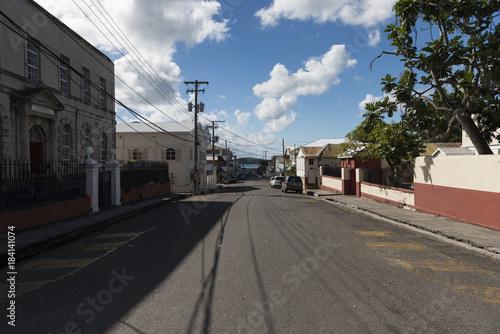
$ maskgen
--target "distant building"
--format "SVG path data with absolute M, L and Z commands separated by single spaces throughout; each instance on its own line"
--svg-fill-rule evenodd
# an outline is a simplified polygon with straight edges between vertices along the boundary
M 5 25 L 0 25 L 0 108 L 0 159 L 16 159 L 25 161 L 58 160 L 84 160 L 84 147 L 90 146 L 94 148 L 93 160 L 103 161 L 108 159 L 108 149 L 113 147 L 114 139 L 113 135 L 115 122 L 114 97 L 114 65 L 110 59 L 32 0 L 17 0 L 15 1 L 2 1 L 2 11 L 7 17 L 0 18 Z
M 199 190 L 204 190 L 206 185 L 207 175 L 207 167 L 211 170 L 211 165 L 207 166 L 207 154 L 206 148 L 209 134 L 198 125 L 198 137 L 199 141 L 197 170 L 195 172 L 194 155 L 194 125 L 190 122 L 183 122 L 179 123 L 169 122 L 156 123 L 156 126 L 166 131 L 161 133 L 159 129 L 140 122 L 134 122 L 130 123 L 117 123 L 116 128 L 116 159 L 123 162 L 132 161 L 164 161 L 168 162 L 171 176 L 172 192 L 193 192 L 194 188 L 194 173 L 197 173 L 198 187 Z

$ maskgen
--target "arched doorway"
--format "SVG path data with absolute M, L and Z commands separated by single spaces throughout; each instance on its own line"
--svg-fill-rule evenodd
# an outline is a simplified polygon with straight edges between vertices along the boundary
M 30 145 L 29 147 L 30 151 L 29 153 L 32 170 L 36 172 L 41 168 L 41 164 L 44 156 L 44 145 L 45 137 L 43 131 L 40 126 L 35 125 L 30 128 L 29 133 L 29 137 Z

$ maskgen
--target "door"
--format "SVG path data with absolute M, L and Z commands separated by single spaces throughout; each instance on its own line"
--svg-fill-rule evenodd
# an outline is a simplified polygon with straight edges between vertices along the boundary
M 310 166 L 308 170 L 308 184 L 316 184 L 316 171 L 315 167 Z
M 39 141 L 30 141 L 30 160 L 31 168 L 32 172 L 36 173 L 40 173 L 42 168 L 43 148 L 43 142 Z

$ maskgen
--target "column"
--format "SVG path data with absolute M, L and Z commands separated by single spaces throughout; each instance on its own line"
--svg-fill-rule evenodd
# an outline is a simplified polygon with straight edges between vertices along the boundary
M 356 168 L 356 197 L 361 197 L 361 182 L 363 182 L 364 178 L 364 170 L 360 168 Z
M 99 194 L 98 187 L 98 177 L 99 179 L 98 171 L 99 165 L 96 161 L 91 158 L 91 154 L 93 153 L 93 147 L 87 147 L 85 151 L 87 155 L 87 159 L 85 160 L 86 180 L 86 192 L 90 199 L 90 203 L 91 211 L 95 213 L 99 211 L 99 202 L 98 198 Z
M 350 174 L 350 168 L 343 167 L 344 168 L 341 168 L 342 189 L 342 193 L 345 195 L 349 195 L 351 193 Z
M 104 163 L 104 169 L 107 171 L 111 171 L 111 205 L 120 206 L 121 204 L 120 170 L 122 166 L 118 161 L 114 159 L 116 150 L 112 148 L 109 151 L 110 155 L 110 159 Z

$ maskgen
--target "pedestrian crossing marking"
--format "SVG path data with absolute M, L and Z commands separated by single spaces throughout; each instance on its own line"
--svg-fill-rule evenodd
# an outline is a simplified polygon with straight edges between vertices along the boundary
M 103 234 L 99 234 L 99 235 L 94 237 L 93 239 L 107 239 L 122 238 L 126 238 L 135 237 L 145 232 L 146 231 L 142 231 L 140 232 L 119 233 Z
M 355 233 L 364 236 L 368 236 L 385 237 L 390 236 L 391 232 L 387 231 L 355 231 Z
M 45 259 L 33 260 L 19 266 L 19 271 L 24 270 L 54 269 L 71 268 L 80 268 L 86 266 L 94 261 L 98 259 L 98 257 L 94 258 L 89 258 L 67 259 Z
M 459 286 L 455 288 L 464 293 L 488 302 L 493 303 L 500 304 L 500 287 L 494 287 L 474 286 Z
M 373 242 L 371 243 L 366 243 L 370 246 L 374 248 L 380 248 L 398 250 L 423 250 L 427 248 L 427 246 L 421 244 L 415 243 L 409 243 L 387 242 Z
M 85 251 L 107 250 L 111 249 L 115 249 L 127 243 L 129 241 L 125 241 L 121 242 L 115 242 L 101 243 L 97 243 L 88 245 L 85 249 Z
M 413 260 L 404 260 L 396 259 L 395 261 L 404 267 L 411 270 L 424 269 L 428 269 L 432 271 L 457 272 L 485 272 L 486 270 L 474 266 L 463 262 L 450 260 L 425 259 Z

